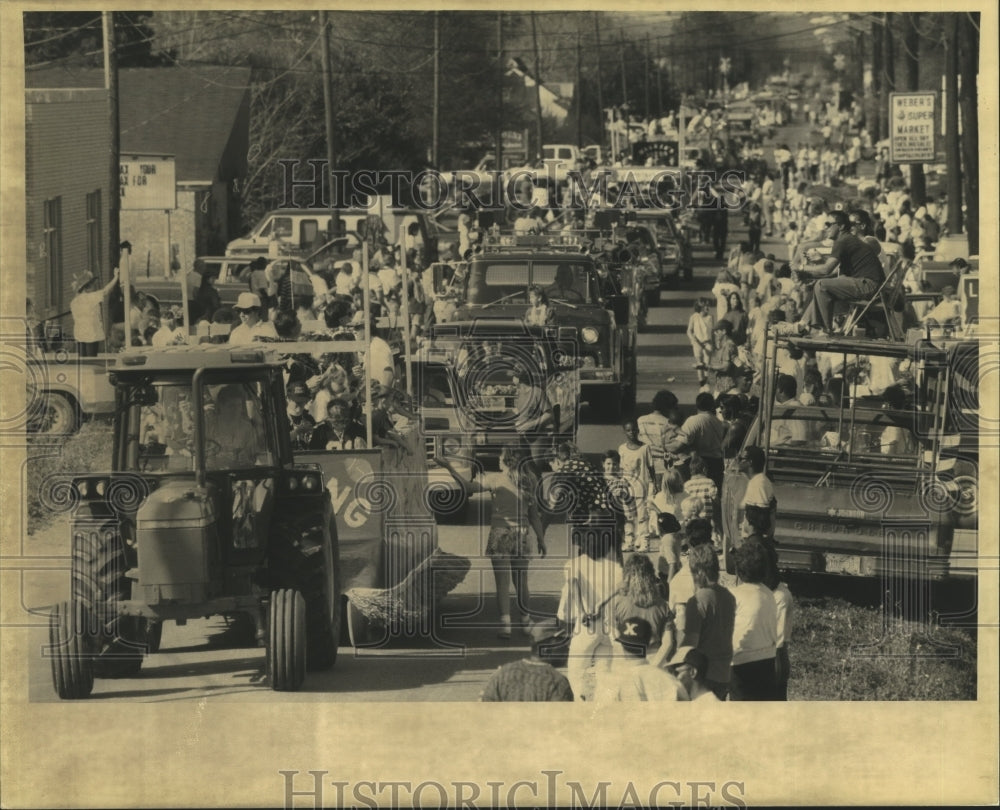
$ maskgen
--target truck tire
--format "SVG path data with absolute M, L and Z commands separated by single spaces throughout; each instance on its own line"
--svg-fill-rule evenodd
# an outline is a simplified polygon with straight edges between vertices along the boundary
M 91 693 L 94 685 L 92 620 L 83 604 L 78 600 L 56 604 L 50 616 L 49 635 L 53 684 L 59 698 L 69 700 L 87 698 Z
M 267 669 L 271 688 L 275 691 L 297 691 L 301 686 L 305 677 L 307 648 L 306 633 L 306 604 L 301 592 L 295 589 L 279 589 L 271 592 L 269 612 L 267 657 Z
M 305 599 L 306 613 L 307 668 L 311 671 L 325 671 L 334 667 L 337 658 L 342 617 L 339 594 L 335 599 L 335 606 L 331 608 L 327 603 L 327 588 L 323 582 L 315 581 L 321 577 L 317 577 L 308 584 Z
M 274 576 L 270 584 L 272 588 L 297 590 L 305 601 L 307 666 L 310 671 L 328 670 L 335 665 L 341 632 L 342 615 L 341 600 L 334 567 L 333 538 L 331 530 L 323 525 L 323 512 L 309 511 L 300 516 L 283 520 L 272 528 L 272 543 L 273 555 L 269 563 L 273 567 Z
M 118 605 L 130 597 L 131 589 L 130 580 L 125 576 L 128 565 L 123 541 L 114 522 L 107 522 L 96 531 L 85 529 L 74 533 L 72 569 L 72 597 L 83 605 L 94 624 L 94 661 L 99 677 L 116 677 L 134 675 L 140 670 L 144 652 L 147 648 L 147 621 L 139 617 L 119 615 Z
M 38 416 L 36 433 L 40 435 L 53 436 L 68 436 L 74 433 L 79 425 L 79 415 L 77 405 L 63 394 L 49 391 L 43 394 Z

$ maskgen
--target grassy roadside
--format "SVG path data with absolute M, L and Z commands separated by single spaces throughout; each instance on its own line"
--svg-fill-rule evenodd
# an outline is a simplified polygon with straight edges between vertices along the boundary
M 889 701 L 912 700 L 975 700 L 977 693 L 977 648 L 975 628 L 952 628 L 921 620 L 906 619 L 886 614 L 880 605 L 855 604 L 838 596 L 812 595 L 797 597 L 790 654 L 791 658 L 790 700 L 866 700 Z

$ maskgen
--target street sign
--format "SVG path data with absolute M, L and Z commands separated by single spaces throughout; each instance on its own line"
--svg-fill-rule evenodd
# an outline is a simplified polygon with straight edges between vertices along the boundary
M 120 210 L 151 210 L 170 211 L 176 208 L 176 177 L 174 156 L 159 154 L 121 154 L 120 159 Z
M 936 159 L 935 145 L 936 119 L 938 112 L 937 93 L 933 91 L 922 92 L 890 93 L 889 110 L 890 136 L 890 161 L 894 163 L 933 163 Z
M 504 150 L 513 150 L 524 151 L 526 148 L 526 131 L 522 132 L 516 131 L 502 131 L 502 141 Z

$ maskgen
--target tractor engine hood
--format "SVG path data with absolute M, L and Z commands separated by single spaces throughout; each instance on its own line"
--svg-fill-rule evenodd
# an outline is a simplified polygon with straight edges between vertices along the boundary
M 136 513 L 136 545 L 138 557 L 137 580 L 141 600 L 153 605 L 168 602 L 203 602 L 209 595 L 210 569 L 213 553 L 218 547 L 217 518 L 213 488 L 199 488 L 190 480 L 169 481 L 150 494 Z

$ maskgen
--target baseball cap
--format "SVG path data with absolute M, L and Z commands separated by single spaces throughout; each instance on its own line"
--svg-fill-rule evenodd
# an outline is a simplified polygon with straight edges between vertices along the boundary
M 707 656 L 702 652 L 691 646 L 681 646 L 675 653 L 665 666 L 670 670 L 685 664 L 689 665 L 695 668 L 696 672 L 703 674 L 707 670 L 708 662 Z
M 259 296 L 253 293 L 248 292 L 244 292 L 239 295 L 236 303 L 233 308 L 238 311 L 243 310 L 247 310 L 261 307 L 261 302 Z
M 289 399 L 310 399 L 310 393 L 305 383 L 300 381 L 290 383 L 287 388 L 287 395 Z
M 617 628 L 616 640 L 624 646 L 627 651 L 637 654 L 644 654 L 652 636 L 652 626 L 647 620 L 640 617 L 629 617 L 618 623 Z

